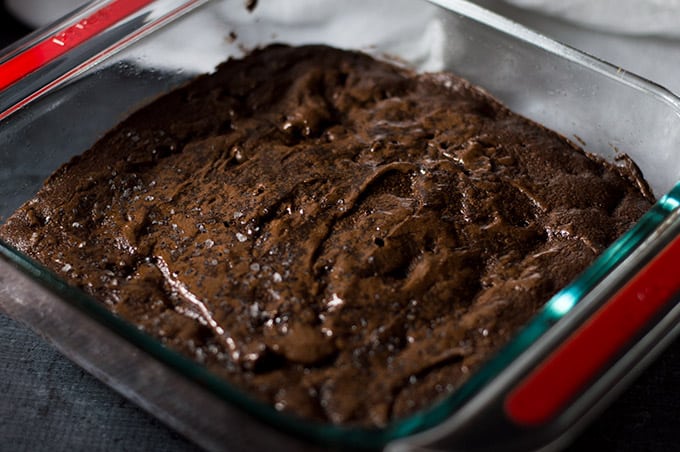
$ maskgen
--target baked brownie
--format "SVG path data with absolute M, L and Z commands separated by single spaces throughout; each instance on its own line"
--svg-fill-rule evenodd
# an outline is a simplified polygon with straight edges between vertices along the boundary
M 114 312 L 277 409 L 338 424 L 381 425 L 427 407 L 456 388 L 556 292 L 581 272 L 611 241 L 628 229 L 650 206 L 653 198 L 635 173 L 588 155 L 560 136 L 508 110 L 479 89 L 451 74 L 417 74 L 359 53 L 318 46 L 296 47 L 272 46 L 222 64 L 214 74 L 201 76 L 130 116 L 87 151 L 55 171 L 35 197 L 15 213 L 0 229 L 1 237 L 109 307 Z

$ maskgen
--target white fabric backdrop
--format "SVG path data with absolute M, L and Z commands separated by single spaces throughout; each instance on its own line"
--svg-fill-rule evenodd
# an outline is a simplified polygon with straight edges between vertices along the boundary
M 539 11 L 596 29 L 627 34 L 646 35 L 680 36 L 680 0 L 505 0 L 509 3 L 526 8 Z

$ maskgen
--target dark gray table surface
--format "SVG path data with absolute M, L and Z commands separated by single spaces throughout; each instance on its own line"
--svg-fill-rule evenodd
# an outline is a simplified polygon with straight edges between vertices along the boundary
M 122 450 L 129 451 L 191 451 L 197 449 L 192 444 L 117 394 L 63 357 L 35 334 L 0 313 L 0 451 Z M 607 410 L 591 425 L 568 450 L 573 451 L 600 449 L 607 451 L 680 450 L 680 385 L 680 342 L 676 342 Z M 0 4 L 0 48 L 24 35 L 28 30 L 8 17 Z

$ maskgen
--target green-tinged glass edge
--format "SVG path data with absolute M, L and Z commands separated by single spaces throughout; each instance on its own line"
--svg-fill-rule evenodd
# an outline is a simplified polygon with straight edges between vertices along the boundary
M 425 430 L 438 424 L 448 417 L 504 370 L 575 306 L 606 276 L 648 238 L 680 205 L 680 182 L 665 195 L 636 223 L 632 229 L 617 240 L 606 250 L 574 281 L 551 298 L 531 321 L 507 344 L 473 374 L 470 379 L 452 394 L 429 409 L 391 423 L 381 429 L 336 426 L 302 419 L 279 411 L 236 388 L 201 365 L 163 345 L 156 339 L 114 314 L 81 290 L 71 286 L 53 273 L 0 240 L 0 254 L 13 264 L 71 305 L 168 366 L 197 382 L 221 398 L 234 404 L 270 424 L 322 444 L 367 449 L 379 448 L 392 440 Z

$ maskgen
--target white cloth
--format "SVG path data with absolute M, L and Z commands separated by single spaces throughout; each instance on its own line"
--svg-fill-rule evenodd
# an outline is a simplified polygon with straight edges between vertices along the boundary
M 639 35 L 652 35 L 680 37 L 680 0 L 535 0 L 506 0 L 507 2 L 521 7 L 538 11 L 596 29 L 612 32 Z
M 628 34 L 645 34 L 675 36 L 680 37 L 680 0 L 505 0 L 509 3 L 522 7 L 542 12 L 597 29 Z M 85 0 L 4 0 L 8 9 L 25 23 L 36 27 L 47 24 L 86 2 Z M 301 1 L 308 7 L 314 8 L 314 2 Z M 305 8 L 306 13 L 310 10 Z

